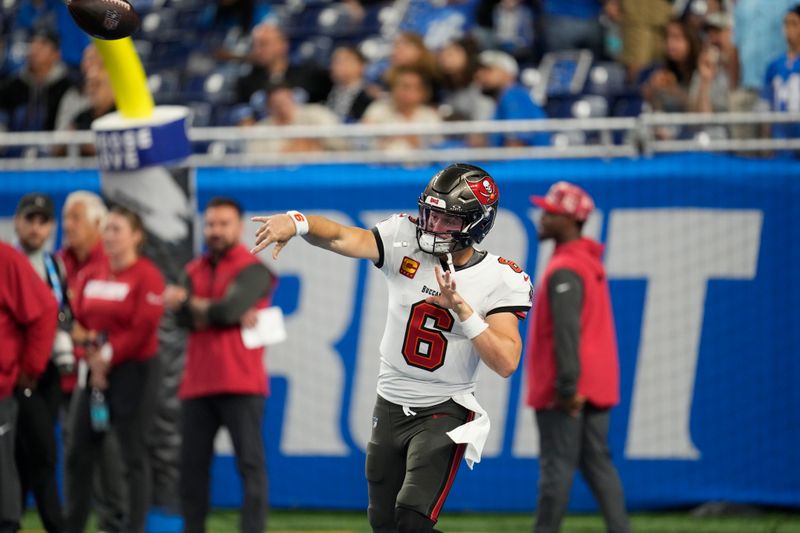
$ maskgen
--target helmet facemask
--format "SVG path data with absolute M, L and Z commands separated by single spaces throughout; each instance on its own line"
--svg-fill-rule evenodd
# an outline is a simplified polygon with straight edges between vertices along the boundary
M 455 213 L 435 207 L 430 204 L 438 202 L 436 198 L 430 197 L 422 197 L 419 202 L 419 217 L 417 223 L 417 240 L 421 250 L 436 255 L 444 255 L 466 249 L 479 240 L 475 239 L 474 231 L 488 216 L 487 209 L 482 209 L 483 212 Z

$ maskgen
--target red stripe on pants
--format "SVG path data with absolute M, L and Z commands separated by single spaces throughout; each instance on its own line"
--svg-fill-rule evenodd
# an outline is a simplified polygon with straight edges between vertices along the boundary
M 438 516 L 443 506 L 454 481 L 457 472 L 464 454 L 466 448 L 466 444 L 458 444 L 450 466 L 446 484 L 431 513 L 430 517 L 435 523 L 438 519 Z M 475 413 L 470 411 L 466 423 L 470 422 L 474 419 Z

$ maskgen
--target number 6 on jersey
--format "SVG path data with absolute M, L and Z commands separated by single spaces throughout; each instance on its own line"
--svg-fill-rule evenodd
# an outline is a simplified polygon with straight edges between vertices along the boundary
M 412 306 L 404 337 L 402 351 L 404 358 L 409 365 L 433 372 L 442 366 L 444 362 L 448 341 L 443 332 L 450 332 L 454 324 L 454 318 L 448 310 L 421 300 Z M 432 320 L 432 327 L 428 327 L 428 319 Z

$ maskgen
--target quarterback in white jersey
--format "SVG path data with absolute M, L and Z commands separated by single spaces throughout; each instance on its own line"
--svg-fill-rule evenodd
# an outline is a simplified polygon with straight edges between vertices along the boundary
M 379 395 L 390 402 L 405 406 L 432 406 L 461 394 L 473 392 L 480 356 L 458 320 L 448 310 L 426 300 L 440 293 L 434 268 L 449 269 L 445 258 L 421 251 L 417 241 L 417 219 L 404 215 L 395 215 L 376 225 L 375 231 L 383 247 L 383 262 L 377 265 L 387 277 L 389 298 L 387 320 L 380 348 L 381 362 L 377 390 Z M 490 253 L 475 250 L 472 262 L 465 266 L 455 266 L 450 275 L 458 285 L 460 294 L 478 316 L 484 318 L 498 312 L 509 312 L 523 319 L 531 305 L 531 286 L 529 278 L 516 264 Z
M 482 362 L 504 378 L 513 374 L 519 364 L 522 344 L 518 323 L 531 307 L 532 289 L 529 277 L 513 262 L 473 247 L 484 239 L 493 226 L 499 203 L 499 191 L 493 177 L 479 167 L 459 162 L 440 171 L 430 181 L 418 199 L 419 218 L 396 214 L 370 230 L 344 226 L 321 216 L 306 216 L 296 211 L 268 217 L 253 217 L 259 223 L 253 254 L 273 244 L 274 259 L 293 236 L 300 235 L 311 244 L 349 257 L 370 259 L 386 276 L 389 288 L 388 317 L 380 349 L 381 361 L 370 442 L 367 446 L 366 475 L 369 486 L 369 521 L 374 533 L 432 533 L 463 456 L 469 466 L 478 461 L 490 427 L 488 417 L 473 396 L 478 365 Z

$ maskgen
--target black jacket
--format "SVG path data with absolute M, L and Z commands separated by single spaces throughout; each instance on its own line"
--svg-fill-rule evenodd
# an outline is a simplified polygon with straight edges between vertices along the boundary
M 55 129 L 56 117 L 61 100 L 68 91 L 75 90 L 73 83 L 69 78 L 67 69 L 63 63 L 59 63 L 51 71 L 44 83 L 40 84 L 36 83 L 28 70 L 24 70 L 14 77 L 8 80 L 0 86 L 0 107 L 9 113 L 9 130 L 14 131 L 51 131 Z
M 251 96 L 258 91 L 264 90 L 272 83 L 285 83 L 304 90 L 308 93 L 308 103 L 314 103 L 323 102 L 331 89 L 332 84 L 328 72 L 311 65 L 290 65 L 282 77 L 272 76 L 266 68 L 254 65 L 250 73 L 237 80 L 236 95 L 238 103 L 249 103 Z

